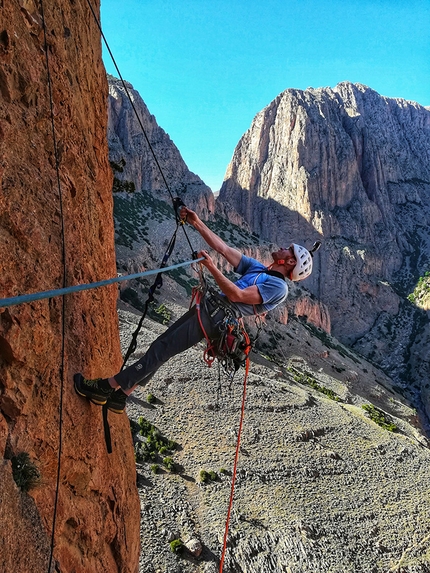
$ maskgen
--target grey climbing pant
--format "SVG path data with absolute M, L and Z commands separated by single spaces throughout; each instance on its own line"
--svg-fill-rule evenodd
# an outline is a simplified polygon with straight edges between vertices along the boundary
M 139 360 L 116 375 L 115 380 L 125 392 L 137 385 L 145 385 L 160 367 L 171 358 L 193 346 L 205 337 L 199 322 L 195 305 L 189 310 L 152 343 L 145 355 Z M 217 309 L 209 300 L 204 304 L 202 300 L 201 309 L 201 319 L 205 330 L 210 340 L 215 341 L 220 338 L 221 330 L 220 330 L 225 314 L 222 308 Z

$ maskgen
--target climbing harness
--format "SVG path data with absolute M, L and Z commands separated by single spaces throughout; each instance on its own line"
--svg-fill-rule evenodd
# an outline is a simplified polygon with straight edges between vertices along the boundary
M 250 338 L 246 330 L 242 319 L 237 316 L 237 314 L 226 298 L 220 295 L 208 285 L 204 283 L 203 287 L 200 285 L 193 289 L 190 307 L 195 303 L 198 320 L 206 341 L 206 347 L 203 357 L 206 364 L 210 367 L 217 358 L 226 372 L 232 377 L 239 368 L 244 365 L 245 361 L 251 350 L 252 346 Z M 212 341 L 208 335 L 203 323 L 201 314 L 202 308 L 202 304 L 207 314 L 212 322 L 221 310 L 224 316 L 219 321 L 216 325 L 221 335 Z
M 254 318 L 257 329 L 256 335 L 251 339 L 245 327 L 243 320 L 225 296 L 219 293 L 206 283 L 202 270 L 202 265 L 199 265 L 198 271 L 199 279 L 199 285 L 193 288 L 190 308 L 195 303 L 199 323 L 206 341 L 206 346 L 203 359 L 210 368 L 217 357 L 225 370 L 232 378 L 238 369 L 243 366 L 263 327 L 263 315 L 258 313 L 254 304 Z M 201 315 L 202 305 L 212 321 L 219 311 L 223 311 L 224 316 L 217 325 L 221 335 L 214 341 L 209 337 L 204 326 Z M 258 277 L 262 274 L 267 274 L 285 280 L 284 274 L 270 269 L 265 269 L 258 273 L 253 284 L 257 284 Z

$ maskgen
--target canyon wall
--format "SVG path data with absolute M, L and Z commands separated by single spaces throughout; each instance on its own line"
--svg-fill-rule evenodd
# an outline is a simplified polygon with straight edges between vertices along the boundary
M 332 89 L 286 90 L 257 115 L 237 146 L 218 199 L 231 206 L 264 238 L 279 244 L 295 241 L 310 246 L 315 239 L 323 239 L 323 248 L 315 259 L 315 273 L 305 284 L 312 292 L 329 305 L 335 334 L 351 344 L 369 330 L 380 312 L 397 314 L 399 299 L 389 284 L 408 277 L 406 271 L 418 272 L 428 263 L 430 251 L 426 232 L 430 217 L 430 112 L 414 102 L 383 97 L 363 85 L 344 82 Z
M 406 300 L 418 277 L 428 270 L 430 251 L 428 231 L 430 220 L 430 114 L 428 109 L 414 102 L 384 97 L 364 85 L 345 82 L 333 88 L 308 89 L 304 91 L 289 89 L 282 93 L 254 118 L 251 126 L 238 143 L 218 198 L 225 213 L 237 211 L 256 233 L 279 245 L 287 245 L 294 241 L 310 247 L 317 238 L 324 243 L 314 260 L 314 273 L 303 285 L 329 308 L 333 334 L 346 344 L 353 345 L 361 352 L 391 369 L 403 370 L 402 377 L 409 375 L 405 370 L 417 331 L 428 326 L 428 319 Z M 430 370 L 426 363 L 424 377 Z
M 132 182 L 136 191 L 144 190 L 167 200 L 169 199 L 166 182 L 174 198 L 179 195 L 188 206 L 197 209 L 206 219 L 214 210 L 214 199 L 210 188 L 196 175 L 189 170 L 176 146 L 165 131 L 159 127 L 155 118 L 150 112 L 139 94 L 130 83 L 121 81 L 108 75 L 109 89 L 109 116 L 108 133 L 110 157 L 120 192 L 128 188 L 123 185 Z M 155 161 L 150 145 L 153 150 L 159 165 Z M 163 171 L 165 182 L 159 168 Z
M 331 330 L 331 314 L 323 303 L 308 291 L 305 283 L 290 283 L 287 304 L 269 314 L 252 354 L 234 502 L 224 569 L 232 572 L 263 573 L 283 571 L 309 571 L 321 573 L 350 570 L 379 572 L 401 568 L 403 572 L 428 573 L 428 473 L 425 468 L 429 457 L 428 443 L 416 427 L 422 416 L 406 404 L 386 374 L 326 333 Z M 144 542 L 139 571 L 165 571 L 215 573 L 219 568 L 241 404 L 243 370 L 230 381 L 220 368 L 205 368 L 200 344 L 163 366 L 145 387 L 137 390 L 127 407 L 136 444 L 138 483 L 142 506 L 141 525 Z M 119 154 L 110 159 L 124 170 L 119 172 L 124 186 L 114 194 L 118 264 L 122 272 L 155 268 L 175 225 L 162 189 L 147 181 L 152 191 L 129 187 L 134 172 L 125 170 L 135 159 L 137 171 L 141 160 L 131 148 L 125 156 L 125 143 L 133 138 L 124 130 Z M 251 231 L 254 224 L 261 234 L 260 215 L 265 214 L 264 203 L 254 202 L 250 224 L 227 204 L 216 203 L 217 213 L 207 222 L 226 242 L 269 264 L 271 247 Z M 182 313 L 188 301 L 179 298 L 177 289 L 191 286 L 191 276 L 166 274 L 158 302 L 166 320 Z M 143 415 L 161 435 L 179 444 L 169 458 L 169 470 L 160 455 L 147 455 L 148 443 L 138 430 Z M 166 326 L 145 319 L 135 355 L 140 357 Z M 398 432 L 387 431 L 368 418 L 363 409 L 369 402 L 400 426 Z M 120 312 L 121 334 L 125 344 L 137 326 L 139 316 L 124 309 Z M 146 299 L 147 286 L 131 280 L 128 289 L 135 294 L 126 301 L 134 305 Z M 217 266 L 233 279 L 232 269 L 221 256 L 214 255 Z M 184 542 L 183 554 L 173 554 L 169 542 L 173 539 Z M 172 257 L 184 258 L 186 245 L 178 245 Z M 196 232 L 187 227 L 194 246 L 202 246 Z M 383 353 L 383 337 L 372 342 Z M 309 242 L 320 235 L 311 231 Z M 210 471 L 211 480 L 202 477 Z M 151 406 L 145 402 L 151 394 Z
M 52 571 L 74 572 L 136 572 L 139 552 L 139 504 L 135 483 L 135 463 L 127 416 L 110 416 L 114 453 L 107 455 L 100 409 L 74 394 L 72 374 L 81 370 L 87 377 L 106 376 L 116 372 L 121 364 L 116 307 L 117 290 L 115 286 L 0 309 L 0 570 L 13 572 L 48 571 L 52 530 L 55 516 Z M 1 298 L 105 279 L 116 275 L 112 215 L 112 174 L 108 160 L 106 107 L 108 90 L 101 54 L 100 33 L 86 1 L 45 3 L 46 49 L 41 4 L 35 0 L 5 0 L 0 3 L 0 222 Z M 11 463 L 25 453 L 41 474 L 37 484 L 27 493 L 16 486 Z M 55 145 L 50 110 L 54 117 Z

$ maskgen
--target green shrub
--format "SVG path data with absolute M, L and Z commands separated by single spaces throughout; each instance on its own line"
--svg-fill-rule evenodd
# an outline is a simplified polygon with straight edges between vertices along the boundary
M 139 447 L 142 451 L 138 454 L 143 457 L 144 460 L 160 461 L 160 457 L 176 449 L 177 445 L 173 440 L 170 440 L 161 434 L 160 430 L 143 417 L 141 415 L 138 420 L 139 434 L 147 439 L 134 447 L 138 449 Z M 164 458 L 163 463 L 167 469 L 173 472 L 177 469 L 172 457 L 168 456 Z
M 144 461 L 144 455 L 141 448 L 139 443 L 136 443 L 134 447 L 135 459 L 136 462 L 140 462 Z
M 325 395 L 330 399 L 336 401 L 341 401 L 341 398 L 332 390 L 324 386 L 322 386 L 310 375 L 306 373 L 301 373 L 291 367 L 287 370 L 295 372 L 294 379 L 295 381 L 309 386 Z
M 173 553 L 178 554 L 182 553 L 184 545 L 181 539 L 176 539 L 170 542 L 170 548 Z
M 157 474 L 159 471 L 159 465 L 157 464 L 152 464 L 151 467 L 151 471 L 155 474 Z
M 114 178 L 112 192 L 114 193 L 125 192 L 130 193 L 134 193 L 135 191 L 135 185 L 133 181 L 122 181 L 115 177 Z
M 154 395 L 150 393 L 147 396 L 147 402 L 150 404 L 154 403 L 156 399 Z
M 163 460 L 163 465 L 170 471 L 174 472 L 176 468 L 172 457 L 165 457 Z
M 411 303 L 415 304 L 419 307 L 424 307 L 428 301 L 430 297 L 430 272 L 426 270 L 424 276 L 419 277 L 417 284 L 413 292 L 408 295 L 407 298 Z
M 199 476 L 200 474 L 200 481 L 203 483 L 208 483 L 212 481 L 216 481 L 218 479 L 218 475 L 215 471 L 211 470 L 210 471 L 202 470 L 201 470 Z
M 122 173 L 126 164 L 126 162 L 123 158 L 117 163 L 113 161 L 109 161 L 111 167 L 114 172 L 118 172 Z
M 141 435 L 148 435 L 155 427 L 147 420 L 143 417 L 141 415 L 138 419 L 138 423 L 141 429 L 140 431 Z
M 171 318 L 171 312 L 164 304 L 160 304 L 156 309 L 151 302 L 150 310 L 150 314 L 151 318 L 164 325 L 168 324 Z
M 366 404 L 361 406 L 368 414 L 370 419 L 377 424 L 382 428 L 392 432 L 398 432 L 398 427 L 394 423 L 389 416 L 382 411 L 371 404 Z
M 11 458 L 13 476 L 15 483 L 22 491 L 26 492 L 36 486 L 40 481 L 40 473 L 37 467 L 31 460 L 29 454 L 25 452 L 22 452 Z

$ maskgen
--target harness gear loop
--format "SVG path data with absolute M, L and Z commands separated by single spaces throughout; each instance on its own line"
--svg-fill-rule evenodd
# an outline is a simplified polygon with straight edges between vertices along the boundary
M 250 338 L 245 328 L 242 318 L 238 318 L 235 314 L 228 301 L 222 297 L 210 287 L 205 284 L 194 288 L 191 301 L 191 304 L 195 301 L 198 320 L 207 344 L 203 357 L 205 362 L 210 368 L 217 357 L 224 369 L 232 378 L 237 370 L 243 365 L 251 350 L 252 346 Z M 201 316 L 201 309 L 203 303 L 208 315 L 212 319 L 220 310 L 224 310 L 224 317 L 219 325 L 220 335 L 216 341 L 211 340 L 205 329 Z M 207 306 L 208 301 L 214 309 L 210 312 Z

